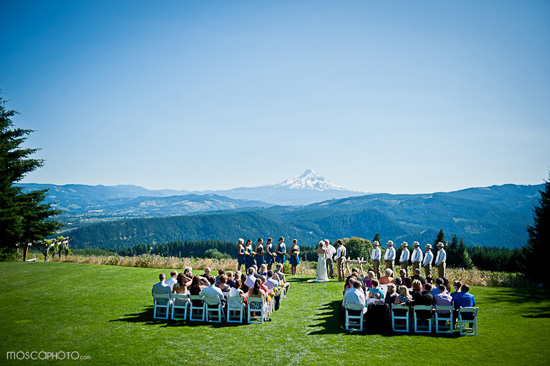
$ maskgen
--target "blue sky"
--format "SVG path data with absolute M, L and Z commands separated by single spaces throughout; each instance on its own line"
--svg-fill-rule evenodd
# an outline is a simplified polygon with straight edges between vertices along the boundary
M 30 1 L 2 0 L 0 4 L 0 88 L 9 108 L 17 110 L 16 126 L 36 130 L 28 139 L 29 146 L 42 148 L 36 157 L 46 159 L 44 167 L 28 175 L 24 182 L 64 184 L 136 184 L 152 189 L 167 188 L 193 190 L 220 189 L 276 183 L 299 175 L 309 167 L 338 185 L 366 192 L 412 193 L 442 191 L 497 184 L 538 184 L 548 177 L 550 159 L 550 2 L 546 1 L 233 1 Z

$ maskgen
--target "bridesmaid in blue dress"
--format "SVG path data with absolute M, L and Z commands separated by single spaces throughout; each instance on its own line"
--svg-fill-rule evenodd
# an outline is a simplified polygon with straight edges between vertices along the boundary
M 246 270 L 251 267 L 255 264 L 254 257 L 253 253 L 252 255 L 253 250 L 250 238 L 249 240 L 247 240 L 245 248 L 245 266 Z
M 267 269 L 270 270 L 272 269 L 272 265 L 274 262 L 274 253 L 275 255 L 273 248 L 272 238 L 268 238 L 267 241 L 264 259 L 265 259 L 265 263 L 267 264 Z
M 264 265 L 264 256 L 263 243 L 263 239 L 259 238 L 255 249 L 256 255 L 255 254 L 256 265 L 257 265 L 259 269 L 263 263 Z
M 286 245 L 284 242 L 284 238 L 280 236 L 279 240 L 279 244 L 277 245 L 276 252 L 276 257 L 275 261 L 278 263 L 284 264 L 285 263 Z
M 299 257 L 300 251 L 299 247 L 297 244 L 297 239 L 293 239 L 293 243 L 289 250 L 290 254 L 290 259 L 289 261 L 291 265 L 291 274 L 292 276 L 296 276 L 297 272 L 297 267 L 300 263 Z
M 238 264 L 237 271 L 240 271 L 241 265 L 245 265 L 245 256 L 244 251 L 245 253 L 244 243 L 244 239 L 240 238 L 238 240 L 238 256 L 237 254 Z

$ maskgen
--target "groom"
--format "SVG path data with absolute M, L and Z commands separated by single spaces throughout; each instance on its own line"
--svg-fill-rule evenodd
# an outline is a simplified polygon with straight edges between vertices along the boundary
M 338 280 L 339 282 L 344 281 L 345 274 L 344 269 L 346 258 L 346 249 L 341 239 L 338 239 L 337 244 L 338 242 L 338 247 L 335 259 L 337 260 L 337 268 Z
M 335 253 L 336 255 L 336 250 L 333 245 L 331 245 L 329 240 L 325 238 L 324 250 L 325 248 L 326 254 L 326 260 L 327 272 L 330 278 L 334 278 L 333 267 L 333 257 Z

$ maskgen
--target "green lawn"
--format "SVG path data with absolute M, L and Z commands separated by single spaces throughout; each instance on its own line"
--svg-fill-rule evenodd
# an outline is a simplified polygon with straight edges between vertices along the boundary
M 62 363 L 82 364 L 213 365 L 278 365 L 369 364 L 399 365 L 404 364 L 457 365 L 499 364 L 542 365 L 550 363 L 550 300 L 540 292 L 503 288 L 474 287 L 472 291 L 480 308 L 477 337 L 359 334 L 345 331 L 339 317 L 342 284 L 336 282 L 316 284 L 306 283 L 307 278 L 292 279 L 289 297 L 272 317 L 273 321 L 262 325 L 223 325 L 152 320 L 152 298 L 150 292 L 152 284 L 157 281 L 159 270 L 71 263 L 5 263 L 0 263 L 1 296 L 0 301 L 0 364 L 5 364 L 8 351 L 78 352 L 80 356 L 89 356 L 89 360 L 67 361 Z M 40 361 L 11 361 L 12 364 L 40 363 Z

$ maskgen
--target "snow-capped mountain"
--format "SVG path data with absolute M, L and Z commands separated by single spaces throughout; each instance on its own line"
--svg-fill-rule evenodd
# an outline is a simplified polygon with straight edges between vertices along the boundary
M 278 184 L 272 185 L 273 188 L 286 188 L 294 190 L 305 190 L 328 191 L 332 190 L 341 191 L 350 191 L 342 187 L 337 185 L 327 180 L 314 171 L 309 169 L 300 176 L 296 178 L 290 179 Z
M 256 187 L 245 187 L 213 192 L 213 193 L 236 199 L 258 200 L 279 205 L 303 205 L 331 199 L 344 198 L 354 196 L 364 195 L 367 193 L 354 191 L 341 187 L 327 180 L 315 172 L 308 169 L 299 177 L 287 180 L 281 183 Z

